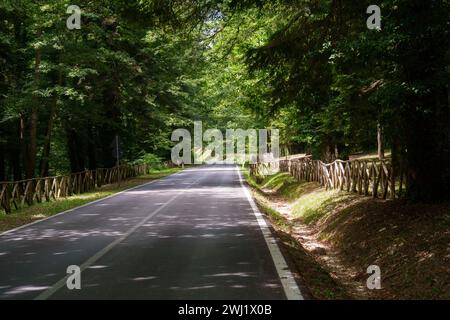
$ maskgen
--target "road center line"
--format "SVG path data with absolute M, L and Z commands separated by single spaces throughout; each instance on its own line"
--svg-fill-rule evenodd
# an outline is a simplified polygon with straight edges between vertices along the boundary
M 120 237 L 98 252 L 83 263 L 80 267 L 81 272 L 82 272 L 101 258 L 116 246 L 127 238 L 139 228 L 142 226 L 162 210 L 183 194 L 185 192 L 181 192 L 174 196 L 167 202 L 151 213 L 135 226 L 131 228 L 124 234 Z M 67 280 L 70 275 L 67 275 L 61 279 L 53 285 L 48 289 L 37 296 L 34 300 L 45 300 L 50 297 L 60 289 L 66 285 Z M 195 184 L 204 177 L 202 177 L 189 184 L 185 191 L 190 189 L 188 188 Z
M 304 298 L 281 252 L 276 241 L 273 236 L 263 216 L 259 210 L 247 186 L 243 183 L 243 179 L 239 167 L 236 167 L 240 182 L 246 196 L 251 206 L 265 240 L 274 263 L 286 296 L 288 300 L 304 300 Z

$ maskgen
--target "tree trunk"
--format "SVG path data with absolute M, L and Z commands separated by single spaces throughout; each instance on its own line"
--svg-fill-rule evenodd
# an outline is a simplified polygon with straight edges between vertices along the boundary
M 22 180 L 23 175 L 23 171 L 26 171 L 27 165 L 27 148 L 25 142 L 25 120 L 23 114 L 20 114 L 19 123 L 19 139 L 20 157 L 22 165 L 22 167 L 19 174 L 20 178 L 18 179 L 15 178 L 16 181 L 21 180 Z
M 448 34 L 448 3 L 444 1 L 409 1 L 403 0 L 391 17 L 391 22 L 399 25 L 398 32 L 406 37 L 397 45 L 396 56 L 396 61 L 399 65 L 399 81 L 406 85 L 404 104 L 400 108 L 402 127 L 404 131 L 407 166 L 406 170 L 407 180 L 407 197 L 414 202 L 436 202 L 450 200 L 450 117 L 448 87 L 448 48 L 450 41 Z
M 384 131 L 382 126 L 379 121 L 377 125 L 377 137 L 378 153 L 378 157 L 380 160 L 384 160 L 385 156 L 384 141 Z
M 16 130 L 13 131 L 13 137 L 15 137 L 14 141 L 8 144 L 8 154 L 9 172 L 10 170 L 9 176 L 12 172 L 12 177 L 13 181 L 18 181 L 22 180 L 22 175 L 21 164 L 23 163 L 21 158 L 23 154 L 23 148 L 25 148 L 23 142 L 23 121 L 21 115 L 16 124 Z
M 335 154 L 336 150 L 334 149 L 335 147 L 335 145 L 330 142 L 327 142 L 324 148 L 322 158 L 325 163 L 330 163 L 334 161 L 335 159 Z
M 450 160 L 449 129 L 450 119 L 448 103 L 448 94 L 445 89 L 441 89 L 446 93 L 439 93 L 432 91 L 429 97 L 420 104 L 420 100 L 413 96 L 409 101 L 413 107 L 414 103 L 435 109 L 430 114 L 424 113 L 411 116 L 406 123 L 408 132 L 406 145 L 407 151 L 407 197 L 412 200 L 418 202 L 427 202 L 444 201 L 450 199 L 450 191 L 449 166 Z M 440 102 L 436 101 L 440 95 Z
M 13 179 L 14 181 L 18 181 L 22 180 L 22 173 L 20 165 L 21 163 L 20 159 L 21 155 L 19 148 L 15 148 L 17 149 L 13 151 L 10 154 L 10 161 L 12 169 Z
M 39 100 L 37 96 L 34 96 L 33 98 L 32 113 L 31 111 L 29 130 L 29 141 L 27 163 L 26 178 L 29 179 L 33 178 L 35 174 L 36 161 L 37 147 L 37 136 L 38 114 L 38 106 Z M 40 49 L 36 49 L 35 56 L 35 72 L 34 77 L 35 85 L 35 89 L 38 89 L 39 85 L 39 68 L 41 61 L 41 53 Z
M 56 113 L 54 109 L 52 107 L 51 113 L 49 117 L 45 139 L 43 148 L 42 153 L 42 155 L 40 167 L 40 176 L 43 177 L 47 177 L 49 174 L 49 157 L 50 153 L 51 133 L 52 129 L 53 131 L 53 126 L 55 114 Z
M 85 170 L 84 162 L 83 153 L 79 146 L 78 137 L 76 130 L 72 128 L 66 129 L 67 142 L 68 152 L 71 168 L 71 173 L 77 173 Z
M 96 150 L 95 145 L 95 141 L 92 127 L 89 127 L 88 132 L 88 139 L 89 137 L 88 146 L 88 154 L 89 168 L 90 170 L 94 170 L 97 169 Z
M 6 173 L 5 158 L 5 154 L 6 154 L 4 145 L 2 144 L 0 144 L 0 181 L 5 181 L 6 179 Z
M 47 126 L 46 136 L 45 137 L 42 155 L 40 169 L 40 173 L 41 177 L 47 177 L 49 174 L 49 160 L 51 140 L 51 136 L 54 125 L 54 120 L 56 116 L 57 111 L 58 97 L 57 93 L 54 98 L 53 104 L 51 109 Z M 59 70 L 58 77 L 58 86 L 62 86 L 62 72 L 63 71 Z
M 340 156 L 338 144 L 335 144 L 334 149 L 334 158 L 335 160 L 339 159 Z
M 402 149 L 402 145 L 397 135 L 392 138 L 391 152 L 392 170 L 391 190 L 395 190 L 395 185 L 397 178 L 401 179 L 403 172 L 402 165 L 401 163 L 404 156 Z M 395 197 L 395 193 L 394 191 L 393 197 Z M 399 195 L 400 197 L 401 195 L 401 191 Z

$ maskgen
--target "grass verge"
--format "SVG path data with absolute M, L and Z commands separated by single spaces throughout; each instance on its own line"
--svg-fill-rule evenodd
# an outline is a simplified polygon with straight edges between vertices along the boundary
M 321 299 L 347 297 L 358 299 L 450 299 L 450 204 L 429 205 L 419 204 L 410 204 L 400 200 L 379 200 L 339 191 L 327 191 L 315 183 L 298 182 L 285 172 L 261 179 L 256 179 L 245 174 L 249 185 L 253 188 L 255 197 L 262 211 L 266 213 L 283 237 L 288 237 L 287 245 L 295 245 L 298 257 L 299 272 L 303 274 L 302 278 L 314 297 Z M 381 269 L 382 290 L 367 290 L 366 281 L 369 276 L 366 271 L 370 265 L 378 265 Z M 313 268 L 309 268 L 305 257 L 309 257 L 310 266 L 316 263 L 318 277 Z M 324 270 L 330 278 L 323 275 Z
M 149 174 L 124 181 L 119 184 L 106 185 L 94 191 L 73 196 L 55 201 L 38 203 L 32 206 L 13 211 L 11 214 L 7 214 L 3 211 L 0 211 L 0 232 L 4 232 L 20 226 L 28 224 L 74 208 L 112 195 L 122 191 L 128 189 L 150 182 L 150 181 L 162 178 L 180 171 L 180 168 L 172 168 L 158 171 L 154 171 Z

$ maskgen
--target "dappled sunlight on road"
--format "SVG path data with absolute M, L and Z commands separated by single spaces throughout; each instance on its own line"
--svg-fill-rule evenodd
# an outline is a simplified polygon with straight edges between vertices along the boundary
M 282 286 L 268 254 L 266 245 L 257 220 L 242 188 L 235 166 L 213 166 L 191 169 L 167 179 L 134 189 L 113 197 L 13 232 L 0 236 L 0 272 L 4 275 L 1 279 L 0 298 L 30 298 L 45 291 L 66 275 L 66 267 L 71 264 L 81 265 L 99 251 L 113 243 L 111 250 L 87 265 L 83 272 L 83 291 L 70 292 L 62 286 L 54 297 L 70 299 L 80 297 L 114 298 L 123 296 L 129 298 L 196 298 L 200 294 L 215 298 L 225 297 L 246 298 L 254 296 L 284 298 Z

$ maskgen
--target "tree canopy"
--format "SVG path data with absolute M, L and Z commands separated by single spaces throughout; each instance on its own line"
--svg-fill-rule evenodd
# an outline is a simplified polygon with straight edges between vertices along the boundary
M 81 12 L 81 30 L 68 30 L 66 26 L 68 1 L 3 0 L 0 6 L 0 180 L 16 180 L 115 165 L 114 146 L 115 136 L 120 138 L 122 163 L 136 161 L 150 154 L 169 160 L 171 146 L 170 133 L 177 128 L 191 128 L 194 120 L 202 120 L 206 126 L 214 128 L 280 128 L 283 153 L 307 152 L 322 160 L 347 159 L 350 154 L 374 150 L 380 142 L 391 150 L 396 173 L 405 172 L 407 179 L 407 197 L 413 200 L 426 201 L 447 199 L 450 194 L 450 116 L 449 112 L 450 38 L 450 3 L 446 0 L 378 0 L 382 15 L 382 30 L 368 30 L 366 9 L 373 1 L 349 0 L 271 0 L 148 0 L 78 1 Z

